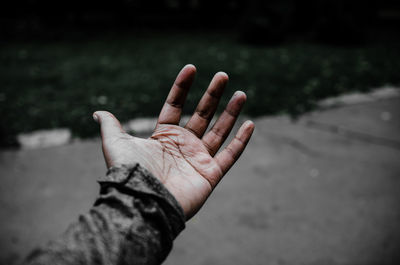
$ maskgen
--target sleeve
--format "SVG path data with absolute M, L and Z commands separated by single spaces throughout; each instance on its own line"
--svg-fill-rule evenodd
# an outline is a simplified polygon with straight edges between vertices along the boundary
M 91 265 L 96 264 L 158 264 L 162 263 L 172 248 L 173 239 L 185 228 L 185 219 L 183 211 L 179 204 L 158 179 L 138 164 L 128 166 L 114 167 L 109 169 L 105 178 L 99 179 L 100 189 L 100 195 L 91 209 L 87 214 L 80 216 L 78 221 L 72 224 L 60 238 L 49 243 L 45 247 L 35 250 L 27 257 L 25 264 L 34 265 L 44 264 L 61 265 L 72 264 L 76 265 L 81 264 Z

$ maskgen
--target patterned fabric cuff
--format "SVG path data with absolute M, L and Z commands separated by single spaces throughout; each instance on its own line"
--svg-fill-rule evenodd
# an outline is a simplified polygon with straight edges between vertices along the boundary
M 102 194 L 106 193 L 109 187 L 114 187 L 122 193 L 140 196 L 146 195 L 152 197 L 159 202 L 169 215 L 171 220 L 171 224 L 173 229 L 174 239 L 185 227 L 185 216 L 182 208 L 175 198 L 159 180 L 151 173 L 138 163 L 133 164 L 117 166 L 108 169 L 106 176 L 100 178 L 98 181 L 101 187 L 100 192 Z

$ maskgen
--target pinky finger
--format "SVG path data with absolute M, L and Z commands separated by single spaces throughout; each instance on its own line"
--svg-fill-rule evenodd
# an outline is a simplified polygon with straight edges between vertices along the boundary
M 254 130 L 254 123 L 250 121 L 246 121 L 240 128 L 237 133 L 233 140 L 219 153 L 215 157 L 216 161 L 220 167 L 222 171 L 223 175 L 227 172 L 238 159 L 245 148 Z

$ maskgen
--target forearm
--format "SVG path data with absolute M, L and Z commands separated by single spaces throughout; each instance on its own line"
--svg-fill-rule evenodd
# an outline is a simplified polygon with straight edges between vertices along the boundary
M 99 181 L 101 188 L 100 195 L 89 213 L 81 216 L 77 222 L 71 225 L 63 235 L 43 248 L 34 251 L 27 259 L 27 264 L 139 264 L 160 264 L 166 257 L 171 249 L 173 240 L 184 227 L 184 216 L 181 208 L 174 198 L 155 177 L 137 164 L 129 167 L 125 166 L 110 169 L 106 177 Z

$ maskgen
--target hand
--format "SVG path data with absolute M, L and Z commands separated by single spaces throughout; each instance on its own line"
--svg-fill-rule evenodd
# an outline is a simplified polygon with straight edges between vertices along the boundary
M 217 154 L 217 152 L 229 134 L 235 122 L 246 99 L 246 94 L 238 90 L 232 97 L 222 114 L 208 133 L 204 134 L 216 110 L 219 101 L 228 80 L 227 74 L 220 72 L 214 76 L 207 90 L 201 99 L 193 115 L 184 127 L 179 126 L 183 105 L 190 87 L 194 79 L 196 68 L 192 65 L 186 65 L 177 76 L 159 116 L 155 130 L 150 138 L 144 139 L 131 136 L 124 131 L 119 122 L 111 113 L 104 111 L 98 111 L 93 114 L 94 119 L 100 123 L 101 129 L 103 152 L 107 167 L 137 162 L 147 169 L 164 184 L 182 206 L 187 219 L 191 218 L 200 208 L 217 184 L 239 157 L 250 138 L 254 129 L 254 124 L 250 121 L 246 121 L 240 128 L 235 137 L 226 148 Z

